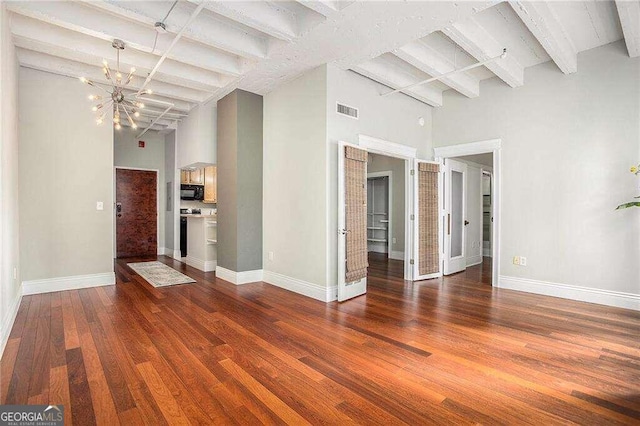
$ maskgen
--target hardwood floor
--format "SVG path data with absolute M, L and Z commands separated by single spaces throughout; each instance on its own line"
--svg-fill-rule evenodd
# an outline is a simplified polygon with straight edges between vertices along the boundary
M 24 297 L 0 366 L 0 401 L 4 404 L 65 404 L 66 425 L 115 424 L 345 424 L 350 423 L 373 424 L 638 424 L 640 417 L 640 312 L 495 289 L 483 282 L 482 265 L 444 279 L 414 283 L 402 281 L 402 262 L 371 258 L 368 295 L 343 303 L 321 303 L 263 283 L 235 286 L 160 255 L 159 260 L 193 277 L 198 283 L 155 289 L 133 273 L 122 259 L 116 262 L 117 285 Z

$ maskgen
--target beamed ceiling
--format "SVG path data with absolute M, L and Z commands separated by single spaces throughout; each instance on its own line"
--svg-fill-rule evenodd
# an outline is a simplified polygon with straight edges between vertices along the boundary
M 523 69 L 551 60 L 557 65 L 558 71 L 567 74 L 577 72 L 577 53 L 613 42 L 624 38 L 630 57 L 640 55 L 640 1 L 592 1 L 542 2 L 515 1 L 433 2 L 396 2 L 335 0 L 261 1 L 179 1 L 165 20 L 167 33 L 157 35 L 153 24 L 163 19 L 171 9 L 173 1 L 108 1 L 8 1 L 13 36 L 21 66 L 72 77 L 84 76 L 98 83 L 107 83 L 101 71 L 102 59 L 115 63 L 114 39 L 124 40 L 126 48 L 121 55 L 122 69 L 137 67 L 137 77 L 131 83 L 132 91 L 141 86 L 148 73 L 157 68 L 149 87 L 154 91 L 153 99 L 175 104 L 171 111 L 153 124 L 155 130 L 174 128 L 176 122 L 198 104 L 219 99 L 236 88 L 262 94 L 314 67 L 327 63 L 350 70 L 395 89 L 497 56 L 506 48 L 507 57 L 466 72 L 454 74 L 439 81 L 411 88 L 402 93 L 434 107 L 442 105 L 442 91 L 454 90 L 470 98 L 480 96 L 480 80 L 496 77 L 512 88 L 526 84 Z M 148 126 L 164 109 L 164 104 L 148 102 L 139 124 Z M 163 55 L 167 57 L 160 66 L 155 66 Z M 174 43 L 177 33 L 182 36 Z

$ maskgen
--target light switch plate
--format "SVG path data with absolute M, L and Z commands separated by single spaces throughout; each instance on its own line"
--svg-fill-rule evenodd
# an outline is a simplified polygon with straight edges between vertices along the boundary
M 104 210 L 104 206 L 103 202 L 99 201 L 96 204 L 96 210 L 100 211 L 103 210 Z

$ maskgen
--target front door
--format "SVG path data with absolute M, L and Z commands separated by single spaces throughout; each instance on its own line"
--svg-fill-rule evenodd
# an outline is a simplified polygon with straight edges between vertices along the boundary
M 468 223 L 466 220 L 466 179 L 467 165 L 461 162 L 449 159 L 445 159 L 445 164 L 445 232 L 444 245 L 445 249 L 444 264 L 444 274 L 447 275 L 462 271 L 466 269 L 466 255 L 465 251 L 466 243 L 466 226 Z
M 343 301 L 366 293 L 366 279 L 368 263 L 367 238 L 367 151 L 340 141 L 338 152 L 338 300 Z
M 115 211 L 116 233 L 116 254 L 117 258 L 126 257 L 155 257 L 157 253 L 157 172 L 153 171 L 125 169 L 117 168 L 116 173 L 116 207 Z

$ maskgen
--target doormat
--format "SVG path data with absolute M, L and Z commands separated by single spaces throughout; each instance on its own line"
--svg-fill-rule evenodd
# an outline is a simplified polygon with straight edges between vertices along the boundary
M 196 282 L 195 280 L 158 261 L 153 261 L 147 262 L 128 263 L 127 265 L 147 281 L 154 287 L 161 287 L 179 284 L 192 283 Z

